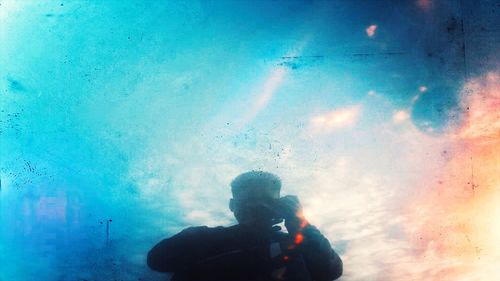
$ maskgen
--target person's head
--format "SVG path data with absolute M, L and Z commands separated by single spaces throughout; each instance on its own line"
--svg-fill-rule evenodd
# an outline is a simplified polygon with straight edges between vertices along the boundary
M 281 180 L 275 175 L 267 172 L 259 171 L 250 171 L 237 176 L 231 183 L 231 189 L 233 197 L 230 201 L 230 210 L 234 213 L 235 217 L 240 224 L 261 225 L 272 225 L 275 217 L 274 210 L 275 201 L 280 198 Z

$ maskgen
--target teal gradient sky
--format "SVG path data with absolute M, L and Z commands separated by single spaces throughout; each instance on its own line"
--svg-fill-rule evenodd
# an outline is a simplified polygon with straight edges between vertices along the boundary
M 461 95 L 466 80 L 497 69 L 500 19 L 494 1 L 462 1 L 295 1 L 70 1 L 24 1 L 0 0 L 0 251 L 0 280 L 85 280 L 161 280 L 164 276 L 149 271 L 145 264 L 145 254 L 156 241 L 191 225 L 229 225 L 235 222 L 228 209 L 229 181 L 244 170 L 260 169 L 276 173 L 284 180 L 283 194 L 298 194 L 312 222 L 320 227 L 347 263 L 344 280 L 386 280 L 383 275 L 402 258 L 411 256 L 398 213 L 409 195 L 424 191 L 414 189 L 421 177 L 429 177 L 444 160 L 440 153 L 450 142 L 445 136 L 462 120 Z M 385 251 L 391 257 L 381 263 L 378 252 Z M 371 37 L 366 28 L 377 26 Z

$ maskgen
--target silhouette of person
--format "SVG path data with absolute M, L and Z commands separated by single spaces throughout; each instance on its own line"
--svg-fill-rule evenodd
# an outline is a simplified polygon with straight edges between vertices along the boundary
M 283 280 L 292 281 L 325 281 L 334 280 L 342 276 L 343 264 L 340 258 L 331 247 L 329 241 L 321 234 L 319 230 L 308 222 L 302 212 L 302 208 L 297 197 L 289 195 L 280 198 L 281 180 L 273 174 L 260 171 L 252 171 L 241 174 L 231 182 L 232 198 L 229 203 L 230 210 L 233 212 L 238 224 L 228 227 L 221 226 L 212 228 L 206 226 L 190 227 L 171 237 L 161 241 L 148 252 L 147 265 L 156 272 L 173 272 L 172 281 L 225 281 Z M 288 233 L 281 231 L 281 227 L 275 225 L 283 221 Z

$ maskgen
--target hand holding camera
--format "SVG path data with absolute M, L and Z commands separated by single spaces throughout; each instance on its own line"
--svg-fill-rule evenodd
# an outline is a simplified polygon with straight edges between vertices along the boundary
M 299 200 L 297 196 L 293 195 L 288 195 L 278 199 L 278 211 L 285 220 L 285 226 L 290 234 L 294 234 L 300 231 L 301 228 L 305 227 L 308 223 L 303 214 L 303 210 Z

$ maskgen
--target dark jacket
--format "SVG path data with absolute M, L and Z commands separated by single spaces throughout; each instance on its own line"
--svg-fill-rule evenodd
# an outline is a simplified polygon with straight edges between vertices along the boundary
M 269 280 L 326 281 L 334 280 L 342 275 L 343 266 L 340 258 L 331 247 L 329 242 L 313 225 L 307 225 L 301 232 L 302 236 L 300 240 L 290 238 L 288 234 L 280 231 L 276 228 L 268 233 L 257 233 L 241 225 L 210 228 L 205 226 L 188 228 L 173 236 L 160 242 L 149 251 L 147 261 L 150 268 L 156 271 L 174 273 L 172 280 L 179 281 L 204 281 L 213 280 L 222 281 L 226 280 L 237 281 Z

